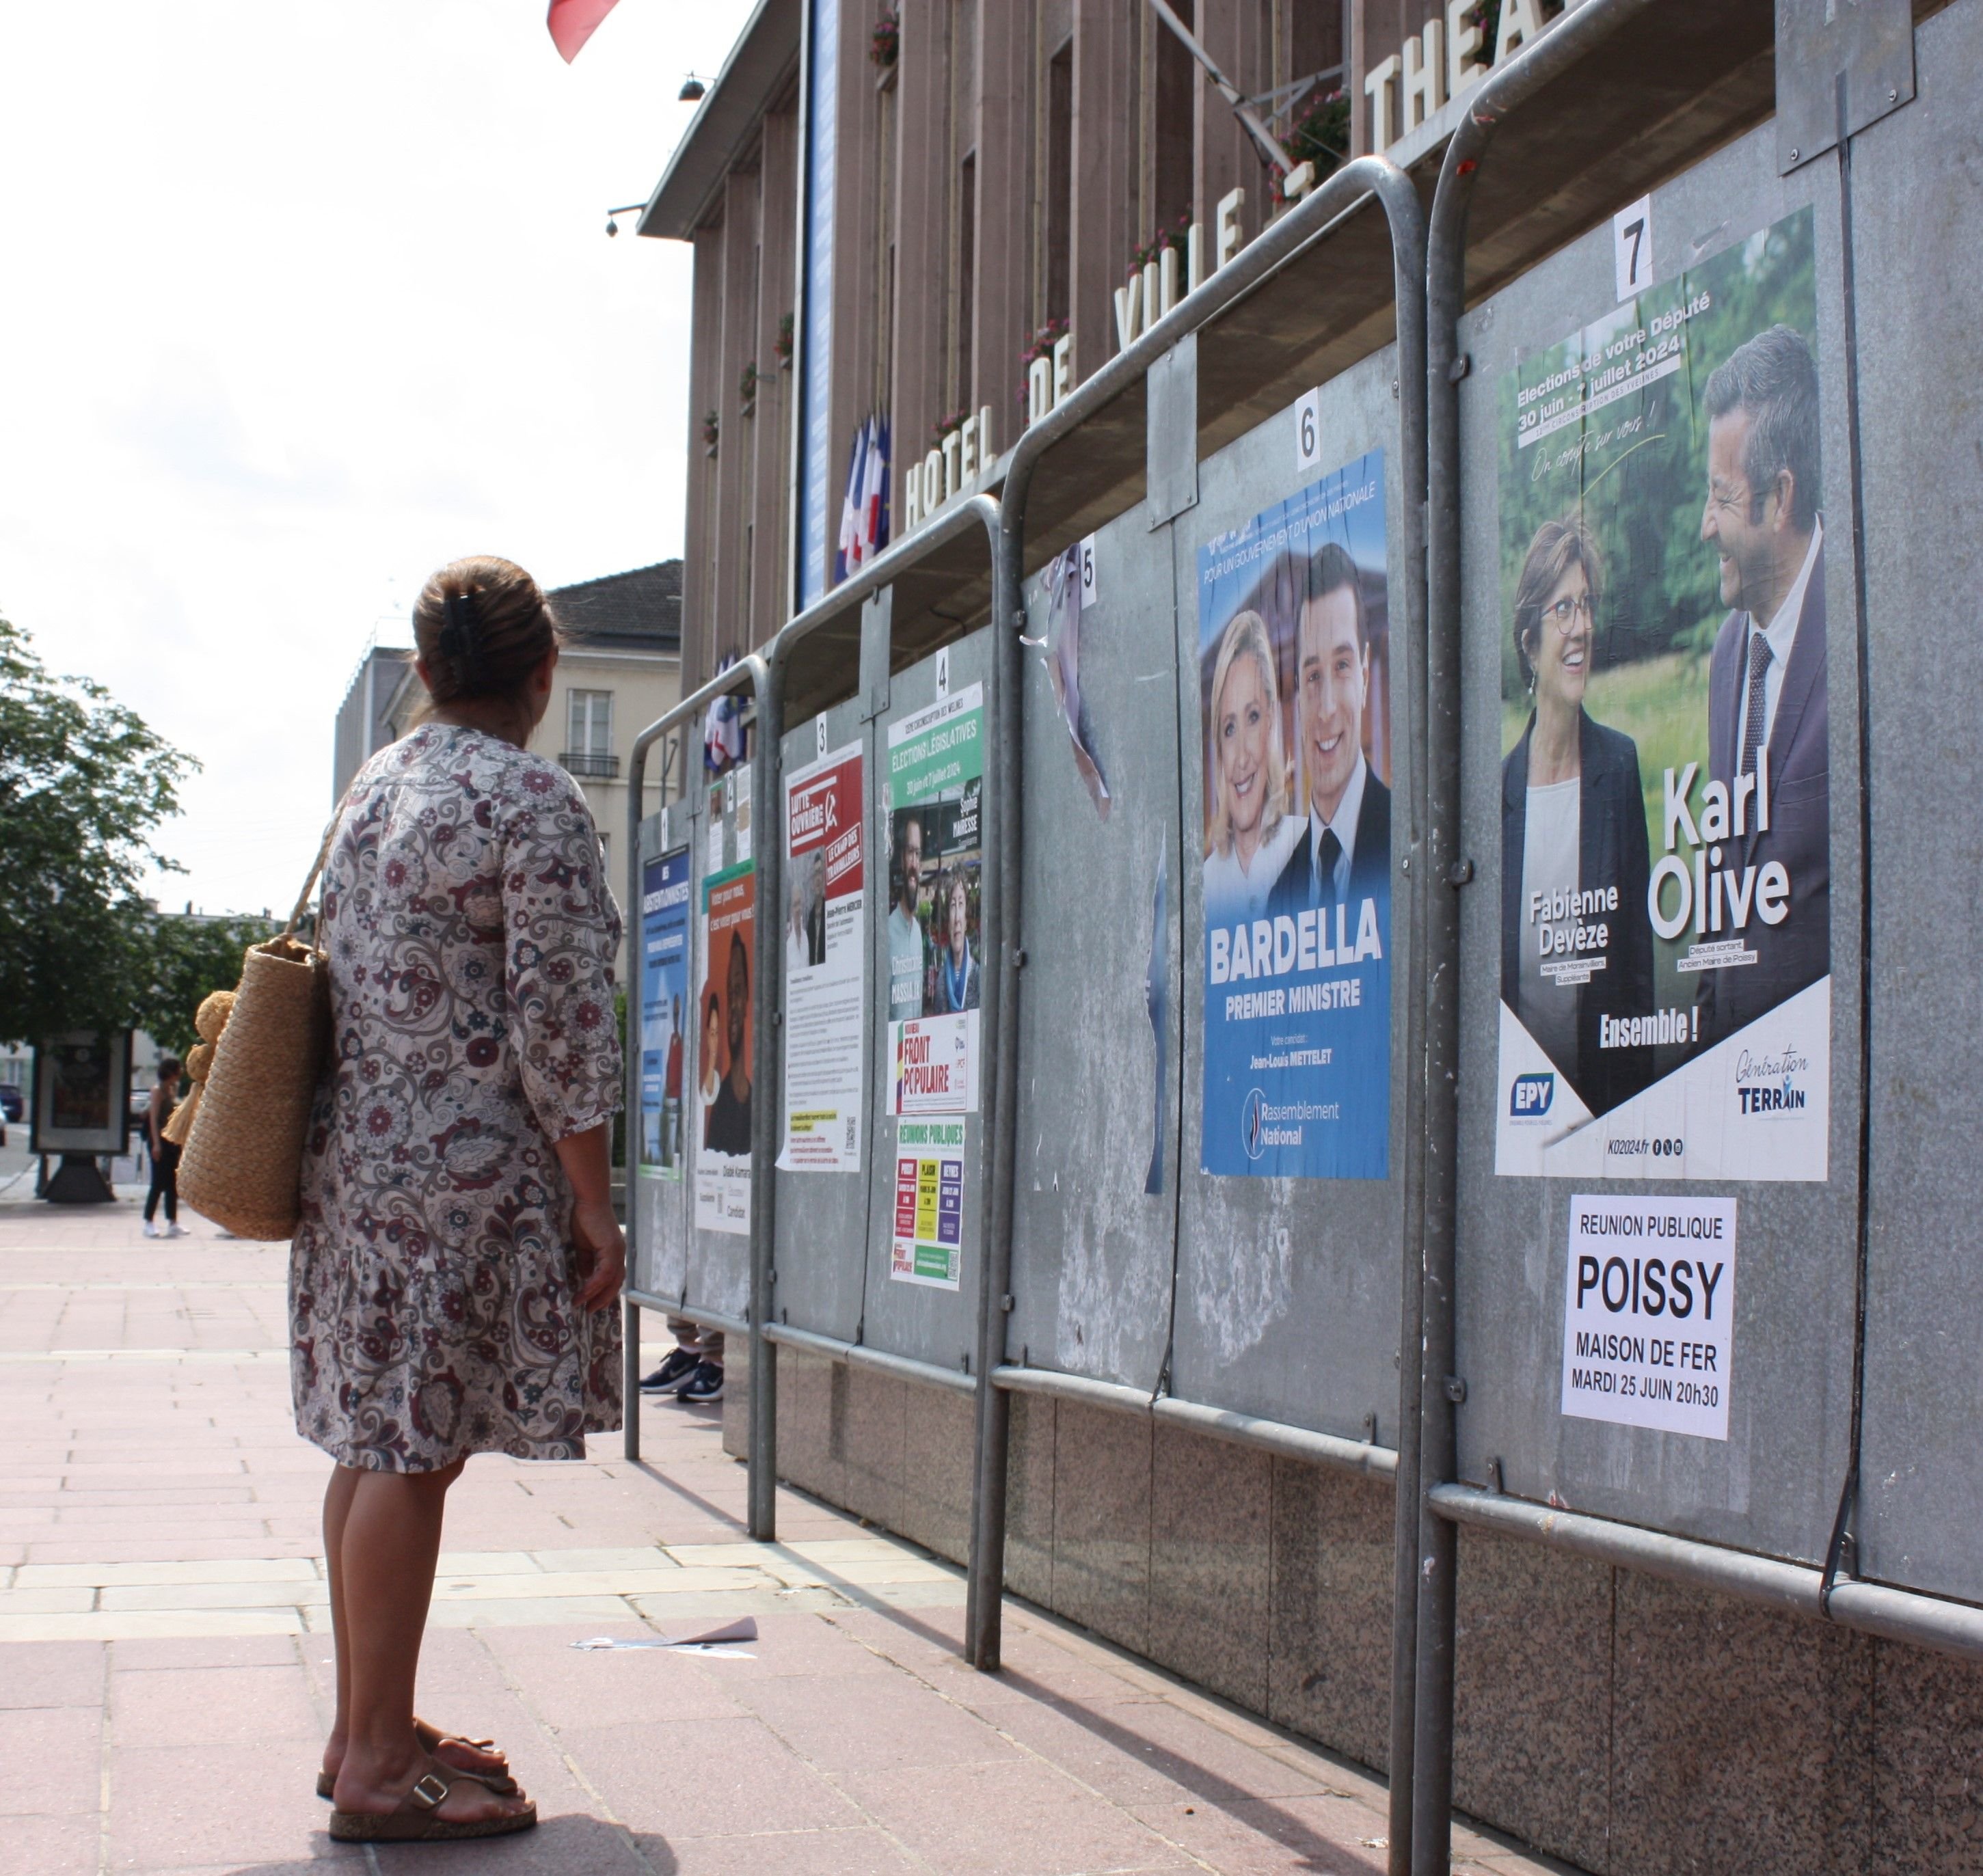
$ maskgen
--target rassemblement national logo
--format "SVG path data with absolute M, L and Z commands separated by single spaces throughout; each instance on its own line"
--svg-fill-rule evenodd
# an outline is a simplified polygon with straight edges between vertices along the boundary
M 1243 1104 L 1240 1122 L 1243 1146 L 1249 1159 L 1256 1160 L 1261 1157 L 1266 1148 L 1266 1123 L 1264 1092 L 1256 1087 L 1250 1090 Z

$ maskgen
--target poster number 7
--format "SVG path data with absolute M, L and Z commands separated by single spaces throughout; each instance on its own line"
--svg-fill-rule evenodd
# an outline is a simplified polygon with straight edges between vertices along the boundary
M 1617 301 L 1621 304 L 1644 290 L 1653 279 L 1653 254 L 1650 222 L 1650 206 L 1649 196 L 1621 210 L 1613 217 L 1614 262 Z

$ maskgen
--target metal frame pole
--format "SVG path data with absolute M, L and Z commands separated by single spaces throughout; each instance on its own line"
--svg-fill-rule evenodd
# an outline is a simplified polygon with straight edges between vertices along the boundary
M 1654 0 L 1585 0 L 1470 93 L 1468 109 L 1447 145 L 1430 214 L 1426 252 L 1427 540 L 1427 807 L 1424 953 L 1420 973 L 1426 986 L 1423 1190 L 1422 1373 L 1416 1590 L 1418 1601 L 1411 1870 L 1415 1876 L 1445 1876 L 1450 1866 L 1456 1530 L 1434 1509 L 1430 1493 L 1453 1480 L 1456 1463 L 1453 1289 L 1456 1245 L 1460 894 L 1475 872 L 1461 851 L 1461 523 L 1458 385 L 1466 369 L 1459 352 L 1457 323 L 1464 309 L 1466 216 L 1476 169 L 1501 119 L 1583 58 Z

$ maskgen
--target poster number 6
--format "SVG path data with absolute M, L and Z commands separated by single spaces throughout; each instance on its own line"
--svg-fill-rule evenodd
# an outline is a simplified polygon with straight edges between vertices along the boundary
M 1319 466 L 1321 451 L 1319 411 L 1320 394 L 1319 388 L 1304 394 L 1296 406 L 1297 456 L 1297 470 L 1308 470 Z
M 1653 256 L 1650 223 L 1650 206 L 1649 196 L 1620 211 L 1613 218 L 1616 299 L 1620 304 L 1634 296 L 1649 284 L 1653 276 Z

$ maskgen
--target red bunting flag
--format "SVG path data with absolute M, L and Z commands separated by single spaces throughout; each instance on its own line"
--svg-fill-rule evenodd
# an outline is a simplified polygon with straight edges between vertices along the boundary
M 573 60 L 616 3 L 617 0 L 550 0 L 547 25 L 557 50 L 567 64 Z

